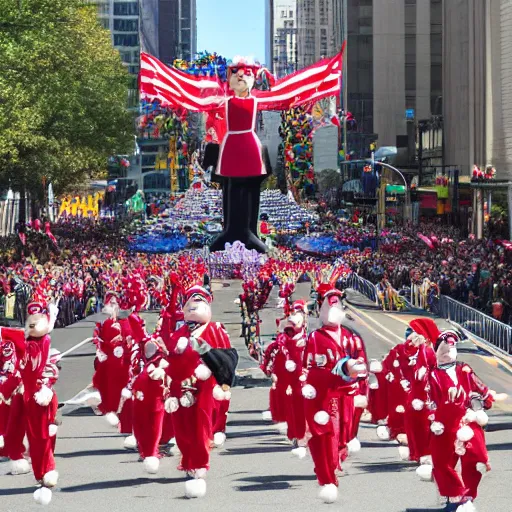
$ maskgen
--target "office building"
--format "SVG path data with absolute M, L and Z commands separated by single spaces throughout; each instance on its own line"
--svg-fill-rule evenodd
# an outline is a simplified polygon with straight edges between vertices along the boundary
M 414 137 L 414 120 L 429 118 L 434 113 L 440 114 L 442 90 L 442 33 L 443 5 L 442 0 L 346 0 L 347 51 L 346 80 L 348 87 L 348 109 L 357 119 L 360 145 L 354 149 L 358 154 L 367 149 L 368 137 L 377 138 L 378 146 L 394 146 L 405 149 Z
M 297 10 L 297 0 L 270 0 L 266 2 L 266 53 L 267 65 L 277 77 L 282 77 L 297 70 L 297 22 L 296 18 Z
M 321 58 L 334 55 L 340 50 L 342 42 L 342 14 L 343 0 L 297 0 L 297 25 L 298 29 L 297 40 L 297 63 L 299 69 L 312 64 Z

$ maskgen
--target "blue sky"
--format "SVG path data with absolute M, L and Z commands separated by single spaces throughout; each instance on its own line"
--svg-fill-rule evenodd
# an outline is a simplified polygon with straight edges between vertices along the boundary
M 198 33 L 197 50 L 215 52 L 229 59 L 237 55 L 253 57 L 261 62 L 265 61 L 265 0 L 197 0 L 197 29 Z

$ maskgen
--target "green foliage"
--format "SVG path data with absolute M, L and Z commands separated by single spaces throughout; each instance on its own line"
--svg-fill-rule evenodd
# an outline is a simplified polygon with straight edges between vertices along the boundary
M 118 53 L 112 46 L 109 33 L 98 24 L 95 6 L 86 4 L 81 0 L 0 0 L 0 185 L 11 184 L 13 190 L 25 186 L 32 192 L 40 191 L 43 177 L 52 182 L 57 193 L 105 170 L 107 157 L 115 153 L 128 153 L 132 139 L 132 119 L 126 108 L 129 76 L 122 64 Z

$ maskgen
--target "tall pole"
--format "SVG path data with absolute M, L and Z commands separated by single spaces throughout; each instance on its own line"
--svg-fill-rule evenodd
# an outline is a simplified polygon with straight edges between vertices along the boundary
M 345 157 L 345 161 L 347 161 L 348 152 L 347 149 L 347 123 L 348 101 L 348 38 L 347 5 L 347 0 L 343 0 L 343 40 L 345 44 L 343 59 L 343 108 L 345 115 L 344 114 L 343 133 L 343 149 Z

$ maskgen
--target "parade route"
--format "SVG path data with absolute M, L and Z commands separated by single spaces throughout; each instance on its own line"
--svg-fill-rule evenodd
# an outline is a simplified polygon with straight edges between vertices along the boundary
M 320 505 L 311 456 L 299 461 L 291 456 L 289 444 L 270 422 L 262 421 L 261 412 L 268 407 L 268 382 L 247 353 L 240 337 L 239 310 L 235 302 L 241 282 L 231 281 L 224 284 L 214 282 L 214 318 L 224 323 L 240 355 L 239 384 L 233 391 L 232 408 L 228 423 L 228 440 L 222 449 L 214 451 L 207 480 L 208 494 L 205 500 L 185 500 L 183 475 L 177 471 L 178 458 L 174 456 L 163 459 L 158 476 L 152 477 L 146 475 L 136 453 L 123 449 L 123 437 L 87 407 L 62 416 L 55 455 L 61 479 L 50 508 L 57 512 L 77 511 L 120 512 L 129 507 L 146 507 L 151 510 L 208 511 L 284 511 L 311 510 Z M 373 426 L 363 423 L 360 430 L 361 451 L 344 464 L 344 474 L 340 479 L 340 501 L 330 507 L 337 510 L 376 512 L 415 512 L 440 509 L 435 485 L 421 482 L 415 477 L 415 464 L 400 462 L 396 445 L 378 440 Z M 508 482 L 511 469 L 512 445 L 508 431 L 512 424 L 508 401 L 491 411 L 487 439 L 493 470 L 481 485 L 481 498 L 476 503 L 479 512 L 507 512 L 510 508 Z M 371 357 L 381 358 L 399 338 L 405 327 L 394 315 L 368 310 L 354 309 L 350 326 L 358 331 L 365 340 Z M 92 344 L 83 347 L 62 362 L 62 369 L 57 389 L 61 403 L 70 399 L 91 382 L 94 348 Z M 35 488 L 32 475 L 7 476 L 8 464 L 1 462 L 0 500 L 2 512 L 26 512 L 40 509 L 32 500 L 31 494 Z M 499 392 L 512 390 L 512 376 L 504 369 L 489 363 L 488 357 L 469 349 L 460 356 L 471 364 L 483 380 Z M 95 321 L 102 319 L 100 315 L 53 333 L 54 346 L 63 351 L 92 335 Z M 262 313 L 264 339 L 270 340 L 280 311 L 276 307 L 275 291 Z M 157 313 L 144 314 L 150 331 L 156 322 Z M 306 296 L 310 285 L 299 285 L 295 297 Z M 379 322 L 383 328 L 377 336 Z

